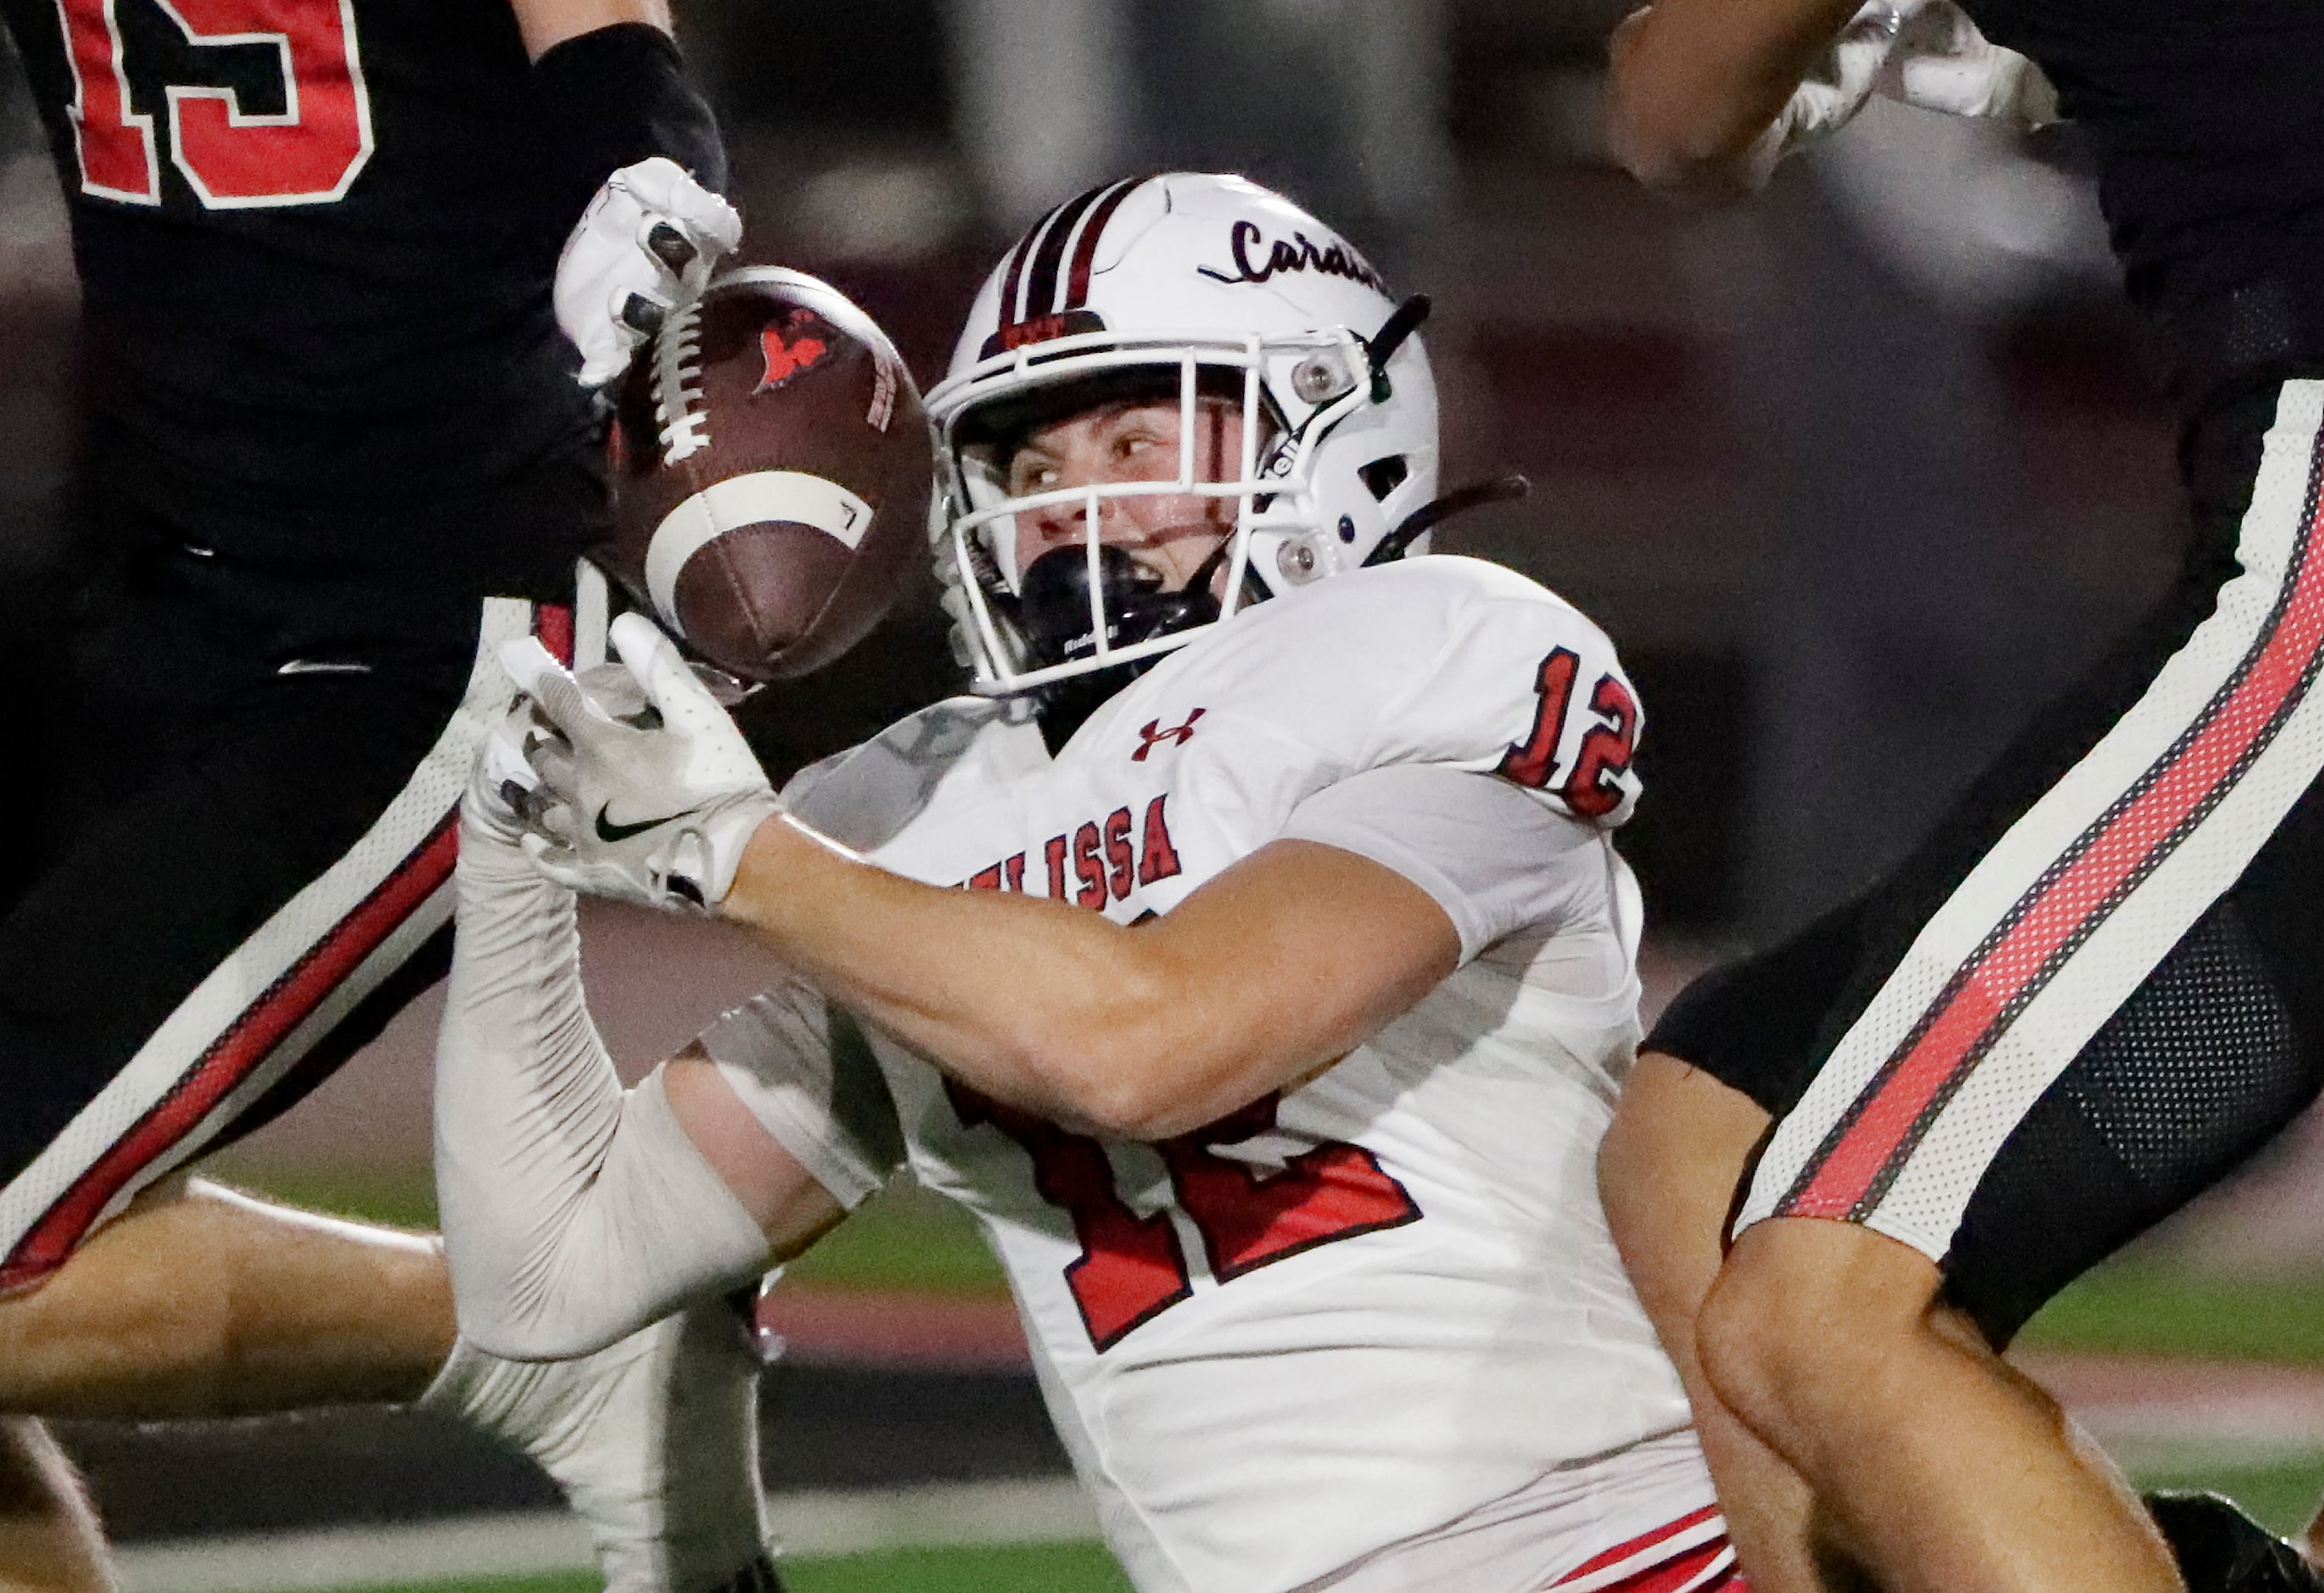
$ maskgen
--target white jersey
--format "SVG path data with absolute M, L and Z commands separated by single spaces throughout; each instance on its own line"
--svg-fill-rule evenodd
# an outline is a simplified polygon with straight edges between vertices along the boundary
M 1594 1191 L 1594 1152 L 1637 1045 L 1636 889 L 1608 834 L 1633 804 L 1637 705 L 1605 636 L 1571 606 L 1523 577 L 1480 561 L 1434 556 L 1342 576 L 1265 604 L 1179 650 L 1111 699 L 1053 759 L 1020 701 L 942 703 L 801 777 L 786 796 L 800 818 L 898 872 L 932 883 L 1048 894 L 1130 922 L 1170 910 L 1213 876 L 1278 837 L 1314 839 L 1374 857 L 1431 892 L 1461 933 L 1462 966 L 1406 1015 L 1314 1080 L 1166 1145 L 1099 1141 L 985 1100 L 799 987 L 773 990 L 713 1027 L 704 1043 L 770 1132 L 851 1205 L 900 1165 L 977 1213 L 1008 1269 L 1056 1421 L 1119 1555 L 1140 1588 L 1263 1593 L 1299 1588 L 1535 1487 L 1546 1476 L 1684 1427 L 1684 1397 L 1620 1269 Z

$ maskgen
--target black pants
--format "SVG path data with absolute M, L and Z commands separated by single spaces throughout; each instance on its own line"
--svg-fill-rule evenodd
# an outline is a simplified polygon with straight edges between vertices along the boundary
M 279 1111 L 337 1065 L 447 966 L 455 811 L 478 738 L 507 699 L 490 646 L 532 628 L 569 647 L 570 609 L 374 573 L 250 565 L 206 549 L 142 512 L 97 588 L 72 644 L 58 750 L 39 775 L 48 792 L 47 862 L 0 921 L 0 1289 L 32 1285 L 60 1265 L 90 1229 L 155 1179 Z
M 2073 1276 L 2221 1177 L 2287 1124 L 2324 1085 L 2324 798 L 2316 787 L 2324 759 L 2324 528 L 2318 525 L 2324 459 L 2324 382 L 2256 382 L 2220 404 L 2197 431 L 2190 464 L 2198 532 L 2175 591 L 2085 686 L 2024 733 L 1896 874 L 1784 944 L 1701 980 L 1675 1002 L 1647 1042 L 1747 1092 L 1779 1119 L 1738 1210 L 1739 1225 L 1776 1215 L 1854 1220 L 1919 1248 L 1943 1266 L 1948 1291 L 1999 1345 Z

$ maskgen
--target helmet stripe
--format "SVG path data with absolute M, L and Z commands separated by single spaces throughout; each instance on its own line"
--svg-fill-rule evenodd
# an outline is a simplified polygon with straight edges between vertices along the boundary
M 1113 185 L 1110 184 L 1089 189 L 1063 207 L 1054 216 L 1032 261 L 1032 272 L 1026 289 L 1024 308 L 1020 320 L 1028 321 L 1055 312 L 1055 297 L 1066 246 L 1076 222 Z
M 1104 230 L 1120 206 L 1129 196 L 1151 178 L 1127 179 L 1114 185 L 1095 206 L 1084 222 L 1075 246 L 1065 299 L 1060 310 L 1082 308 L 1086 305 L 1095 256 Z
M 1021 237 L 1011 253 L 1007 273 L 998 306 L 998 322 L 1003 328 L 1022 319 L 1019 301 L 1019 296 L 1025 264 L 1037 241 L 1058 212 L 1054 208 Z

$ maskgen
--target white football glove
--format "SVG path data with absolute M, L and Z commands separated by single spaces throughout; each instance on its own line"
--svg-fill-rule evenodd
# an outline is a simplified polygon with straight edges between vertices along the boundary
M 2059 120 L 2056 90 L 2037 65 L 2019 52 L 1991 43 L 1952 0 L 1924 0 L 1907 13 L 1895 48 L 1882 69 L 1878 92 L 1890 98 L 1956 115 L 2006 120 L 2027 128 L 2040 127 Z
M 540 781 L 528 760 L 529 754 L 550 734 L 539 721 L 530 698 L 519 696 L 480 745 L 463 806 L 469 823 L 511 846 L 521 844 L 530 815 L 544 805 Z
M 531 700 L 545 734 L 517 751 L 538 784 L 532 792 L 505 806 L 523 826 L 522 846 L 543 875 L 572 889 L 663 907 L 712 911 L 725 898 L 751 836 L 779 808 L 769 781 L 730 717 L 667 637 L 642 615 L 632 613 L 614 620 L 609 635 L 621 663 L 576 679 L 530 637 L 503 644 L 503 664 Z M 486 760 L 507 757 L 488 749 Z
M 1818 67 L 1800 85 L 1775 120 L 1754 144 L 1749 159 L 1761 182 L 1780 161 L 1831 136 L 1852 120 L 1874 94 L 1956 115 L 2006 119 L 2030 128 L 2058 120 L 2055 92 L 2039 68 L 2023 54 L 1990 43 L 1951 0 L 1868 0 L 1847 23 Z
M 1770 126 L 1756 141 L 1748 157 L 1758 180 L 1763 182 L 1779 161 L 1832 135 L 1852 120 L 1877 88 L 1881 70 L 1902 31 L 1904 12 L 1895 0 L 1868 0 L 1842 29 L 1818 66 L 1804 78 Z
M 558 324 L 584 357 L 579 380 L 584 386 L 598 387 L 623 373 L 635 352 L 675 309 L 690 303 L 705 290 L 719 259 L 740 245 L 742 219 L 728 201 L 701 186 L 676 162 L 658 155 L 614 171 L 594 197 L 565 244 L 554 280 L 553 302 Z

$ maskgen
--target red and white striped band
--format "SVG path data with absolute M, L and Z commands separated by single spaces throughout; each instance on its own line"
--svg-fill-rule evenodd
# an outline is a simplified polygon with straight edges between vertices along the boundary
M 1747 1586 L 1738 1570 L 1721 1514 L 1715 1505 L 1705 1506 L 1598 1554 L 1549 1586 L 1561 1593 L 1745 1593 Z
M 2035 1101 L 2200 917 L 2231 886 L 2324 766 L 2324 695 L 2309 689 L 2324 660 L 2324 557 L 2316 557 L 2324 382 L 2286 382 L 2236 548 L 2241 571 L 2221 587 L 2215 608 L 2111 731 L 2006 833 L 1934 914 L 1771 1140 L 1736 1227 L 1775 1215 L 1857 1221 L 1942 1260 L 1985 1169 Z
M 195 988 L 98 1094 L 0 1195 L 0 1292 L 30 1288 L 58 1268 L 95 1228 L 121 1211 L 139 1192 L 190 1161 L 450 919 L 458 802 L 481 740 L 505 707 L 512 690 L 496 658 L 498 644 L 532 631 L 559 657 L 572 658 L 576 621 L 572 608 L 493 597 L 484 601 L 478 646 L 463 699 L 407 784 L 352 849 L 283 906 Z

